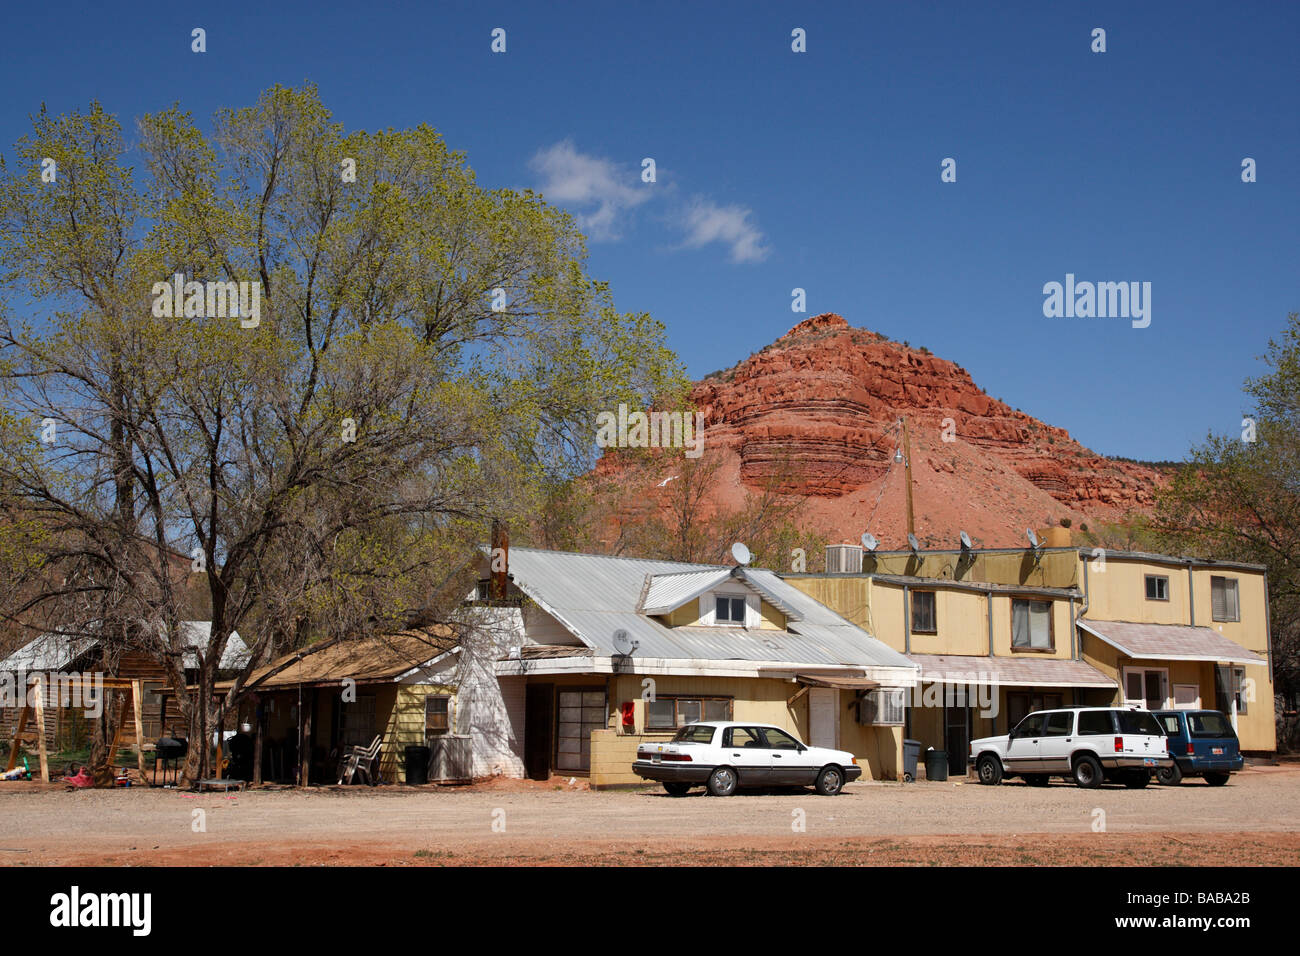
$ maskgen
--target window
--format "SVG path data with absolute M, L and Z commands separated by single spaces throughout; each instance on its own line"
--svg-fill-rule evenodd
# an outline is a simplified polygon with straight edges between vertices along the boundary
M 1008 727 L 1015 727 L 1020 720 L 1027 714 L 1041 710 L 1060 709 L 1063 704 L 1063 696 L 1058 693 L 1051 693 L 1043 694 L 1007 691 Z
M 1150 710 L 1166 709 L 1168 681 L 1167 672 L 1164 668 L 1124 668 L 1124 694 L 1126 703 L 1143 706 Z
M 593 731 L 606 729 L 608 717 L 604 688 L 562 689 L 557 691 L 558 705 L 556 756 L 557 769 L 586 772 L 590 767 L 590 738 Z
M 1187 718 L 1191 735 L 1195 737 L 1232 737 L 1236 735 L 1227 721 L 1219 712 L 1211 711 L 1189 714 Z
M 1012 647 L 1020 649 L 1043 650 L 1050 650 L 1054 648 L 1052 623 L 1051 602 L 1026 599 L 1012 599 Z
M 425 737 L 438 736 L 448 733 L 450 727 L 449 721 L 450 715 L 450 697 L 445 695 L 430 695 L 425 698 Z
M 726 623 L 744 625 L 746 618 L 746 602 L 744 597 L 716 596 L 716 604 L 715 621 L 720 624 Z
M 766 739 L 769 748 L 779 750 L 798 750 L 800 743 L 787 733 L 776 728 L 762 728 L 762 732 Z
M 1163 736 L 1163 731 L 1155 716 L 1147 711 L 1124 710 L 1117 713 L 1120 734 L 1127 734 L 1155 736 Z
M 1100 710 L 1102 711 L 1080 711 L 1078 719 L 1078 736 L 1099 735 L 1112 735 L 1115 729 L 1111 711 Z
M 1167 736 L 1181 736 L 1182 733 L 1179 716 L 1172 714 L 1168 714 L 1160 717 L 1159 719 Z
M 1219 710 L 1229 712 L 1234 709 L 1237 715 L 1245 715 L 1247 711 L 1249 693 L 1244 667 L 1221 665 L 1216 665 L 1216 694 Z
M 681 698 L 660 696 L 647 703 L 646 731 L 671 730 L 701 720 L 731 720 L 731 698 Z
M 674 742 L 711 744 L 716 727 L 710 725 L 698 724 L 680 729 L 673 738 Z
M 376 734 L 375 725 L 375 695 L 361 694 L 354 702 L 341 702 L 340 741 L 341 746 L 369 745 Z
M 1211 576 L 1212 620 L 1219 622 L 1236 622 L 1240 620 L 1238 594 L 1238 579 L 1215 576 Z
M 910 595 L 911 605 L 911 632 L 919 634 L 937 634 L 936 595 L 934 591 L 912 591 Z
M 1062 737 L 1069 736 L 1073 733 L 1074 715 L 1073 711 L 1059 711 L 1048 714 L 1044 735 L 1050 737 Z
M 1018 738 L 1023 737 L 1036 737 L 1041 735 L 1045 719 L 1045 715 L 1040 713 L 1036 713 L 1028 716 L 1021 721 L 1015 728 L 1012 735 Z
M 731 727 L 724 730 L 723 747 L 747 748 L 765 748 L 765 744 L 757 728 L 739 727 Z
M 1150 575 L 1145 575 L 1145 595 L 1147 600 L 1160 601 L 1169 601 L 1169 596 L 1168 590 L 1169 582 L 1168 576 Z

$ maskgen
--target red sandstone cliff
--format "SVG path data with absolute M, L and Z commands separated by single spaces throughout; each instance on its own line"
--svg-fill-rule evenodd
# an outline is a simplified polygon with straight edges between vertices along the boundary
M 955 546 L 959 530 L 966 530 L 983 546 L 1023 545 L 1024 529 L 1071 518 L 1075 527 L 1090 520 L 1114 520 L 1131 511 L 1148 511 L 1161 476 L 1155 468 L 1102 458 L 1079 444 L 1063 429 L 1051 427 L 988 396 L 961 366 L 850 325 L 838 314 L 810 317 L 754 356 L 695 385 L 691 397 L 705 418 L 705 456 L 724 458 L 716 501 L 731 504 L 779 475 L 785 491 L 809 497 L 807 517 L 837 539 L 853 540 L 869 526 L 886 547 L 904 547 L 905 503 L 902 466 L 889 467 L 896 447 L 896 421 L 905 414 L 910 425 L 917 534 L 931 546 Z

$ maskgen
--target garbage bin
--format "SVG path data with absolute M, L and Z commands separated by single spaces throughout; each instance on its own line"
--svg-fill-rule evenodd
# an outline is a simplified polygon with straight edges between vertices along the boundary
M 946 781 L 948 777 L 948 763 L 946 751 L 931 748 L 926 751 L 925 758 L 925 764 L 927 780 L 938 781 Z
M 921 742 L 913 739 L 904 739 L 903 758 L 904 769 L 903 780 L 907 782 L 914 782 L 916 778 L 919 757 L 922 747 Z
M 405 746 L 405 776 L 407 785 L 423 785 L 428 783 L 428 774 L 431 757 L 431 750 L 428 746 L 417 745 Z

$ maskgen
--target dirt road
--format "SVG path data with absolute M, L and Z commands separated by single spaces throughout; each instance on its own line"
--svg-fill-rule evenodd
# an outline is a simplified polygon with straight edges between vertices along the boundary
M 1037 864 L 1051 863 L 1296 864 L 1300 857 L 1300 770 L 1267 768 L 1242 772 L 1220 789 L 1192 780 L 1177 788 L 1082 790 L 1060 782 L 1040 789 L 1013 782 L 991 789 L 968 782 L 851 785 L 840 797 L 826 798 L 807 792 L 711 798 L 699 794 L 675 799 L 657 790 L 594 792 L 558 781 L 548 785 L 507 782 L 464 788 L 346 788 L 200 795 L 164 790 L 67 791 L 30 784 L 0 787 L 0 860 L 3 864 L 317 864 L 458 865 L 478 863 L 696 863 Z

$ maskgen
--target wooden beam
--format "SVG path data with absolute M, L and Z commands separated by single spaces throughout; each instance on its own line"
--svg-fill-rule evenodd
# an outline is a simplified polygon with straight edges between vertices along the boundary
M 38 746 L 41 778 L 45 783 L 50 781 L 48 757 L 45 735 L 45 681 L 43 677 L 38 682 L 36 689 L 35 710 L 38 738 Z
M 134 727 L 135 728 L 137 765 L 142 784 L 145 780 L 145 765 L 143 751 L 143 720 L 142 707 L 143 685 L 141 680 L 133 680 L 131 690 L 133 701 Z
M 787 700 L 787 707 L 792 708 L 797 701 L 808 692 L 808 685 L 803 685 L 799 691 Z
M 116 761 L 121 738 L 126 722 L 128 713 L 124 701 L 119 701 L 118 706 L 120 708 L 110 750 L 108 754 L 108 762 L 116 778 Z
M 300 716 L 300 725 L 302 729 L 302 741 L 299 752 L 300 769 L 299 778 L 299 785 L 304 787 L 309 785 L 310 768 L 312 748 L 312 719 L 316 704 L 317 690 L 313 688 L 304 702 L 303 712 Z
M 20 738 L 26 727 L 31 709 L 30 704 L 24 702 L 20 714 L 11 745 L 6 768 L 7 773 L 15 768 L 18 756 L 18 749 Z M 23 695 L 26 696 L 26 688 Z

